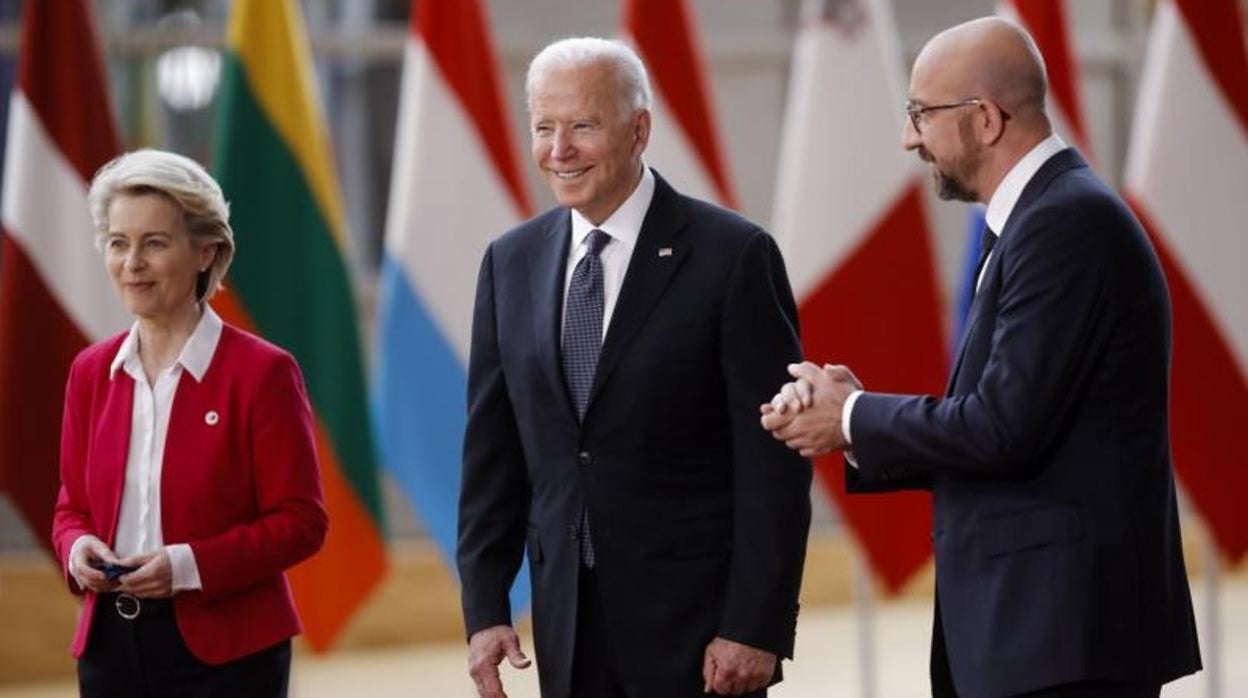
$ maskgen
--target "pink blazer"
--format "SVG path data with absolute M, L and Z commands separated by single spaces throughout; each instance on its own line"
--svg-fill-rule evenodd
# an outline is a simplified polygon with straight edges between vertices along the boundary
M 176 623 L 190 651 L 204 663 L 219 664 L 250 654 L 298 633 L 300 626 L 284 570 L 317 552 L 329 526 L 323 502 L 310 408 L 298 366 L 288 353 L 254 336 L 226 325 L 202 383 L 183 371 L 171 409 L 161 479 L 163 537 L 166 544 L 188 543 L 193 551 L 203 588 L 174 596 Z M 84 593 L 68 574 L 68 555 L 74 540 L 90 533 L 113 546 L 129 446 L 134 381 L 122 370 L 109 379 L 109 367 L 126 333 L 87 347 L 73 362 L 66 390 L 60 457 L 61 486 L 53 520 L 53 543 L 72 592 Z M 72 648 L 76 658 L 85 650 L 96 603 L 96 594 L 88 590 Z

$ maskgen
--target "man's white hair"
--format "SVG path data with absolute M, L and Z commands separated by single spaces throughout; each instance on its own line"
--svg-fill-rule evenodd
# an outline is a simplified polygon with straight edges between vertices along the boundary
M 621 88 L 620 92 L 621 106 L 626 110 L 638 111 L 651 109 L 653 100 L 649 78 L 643 62 L 633 49 L 623 41 L 593 37 L 575 37 L 556 41 L 548 45 L 534 57 L 529 66 L 526 81 L 526 97 L 530 106 L 534 89 L 538 81 L 551 72 L 605 63 L 610 66 Z

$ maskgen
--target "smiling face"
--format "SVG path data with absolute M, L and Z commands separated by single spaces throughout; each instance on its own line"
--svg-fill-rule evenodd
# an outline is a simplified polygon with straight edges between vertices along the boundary
M 620 82 L 606 61 L 564 69 L 552 69 L 535 81 L 529 97 L 532 155 L 559 204 L 576 210 L 594 224 L 601 224 L 626 200 L 639 182 L 641 174 L 641 155 L 648 141 L 651 115 L 645 109 L 634 110 L 622 104 Z
M 196 281 L 199 273 L 210 265 L 215 254 L 215 246 L 197 247 L 183 225 L 181 211 L 173 201 L 159 193 L 119 194 L 109 205 L 107 233 L 104 240 L 104 254 L 107 271 L 128 311 L 139 318 L 160 323 L 167 322 L 183 313 L 193 312 L 196 304 Z

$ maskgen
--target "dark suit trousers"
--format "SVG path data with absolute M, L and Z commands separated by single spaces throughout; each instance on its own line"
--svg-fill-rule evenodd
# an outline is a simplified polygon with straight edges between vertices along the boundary
M 264 650 L 221 665 L 209 665 L 201 662 L 190 653 L 177 628 L 172 602 L 167 600 L 143 600 L 141 614 L 133 620 L 123 619 L 115 609 L 113 594 L 100 596 L 96 608 L 88 644 L 78 663 L 79 690 L 83 698 L 106 698 L 120 696 L 140 698 L 235 698 L 284 698 L 287 694 L 292 644 L 286 640 Z
M 941 618 L 940 606 L 938 598 L 934 604 L 934 615 L 930 667 L 931 693 L 934 698 L 956 698 L 957 694 L 955 690 L 948 658 Z
M 628 692 L 621 681 L 612 658 L 614 654 L 606 630 L 599 587 L 594 571 L 581 565 L 578 586 L 578 601 L 576 638 L 572 671 L 571 698 L 646 698 Z M 740 698 L 766 698 L 767 689 L 745 695 Z M 711 694 L 699 693 L 689 698 L 702 698 Z
M 606 632 L 600 592 L 594 571 L 581 565 L 579 578 L 576 638 L 572 668 L 572 698 L 627 698 L 614 666 Z
M 1160 686 L 1147 684 L 1103 681 L 1088 681 L 1061 685 L 1023 694 L 1023 698 L 1157 698 L 1160 693 Z

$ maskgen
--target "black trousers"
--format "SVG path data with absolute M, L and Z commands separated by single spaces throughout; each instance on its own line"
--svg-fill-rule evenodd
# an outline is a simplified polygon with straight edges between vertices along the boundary
M 1087 681 L 1060 685 L 1024 694 L 1028 698 L 1158 698 L 1161 686 L 1151 684 L 1131 683 L 1104 681 Z
M 115 607 L 116 594 L 105 594 L 98 599 L 88 644 L 78 662 L 79 691 L 83 698 L 112 698 L 120 696 L 139 698 L 286 698 L 288 687 L 292 645 L 286 640 L 266 649 L 221 665 L 204 664 L 190 653 L 177 628 L 172 602 L 168 600 L 143 600 L 140 615 L 131 621 L 120 616 Z
M 578 584 L 578 600 L 576 638 L 572 669 L 572 698 L 645 698 L 631 695 L 626 691 L 611 660 L 612 654 L 610 643 L 606 630 L 600 592 L 594 571 L 581 566 Z M 766 698 L 767 689 L 745 695 L 740 698 Z M 701 698 L 710 694 L 699 693 L 689 698 Z

